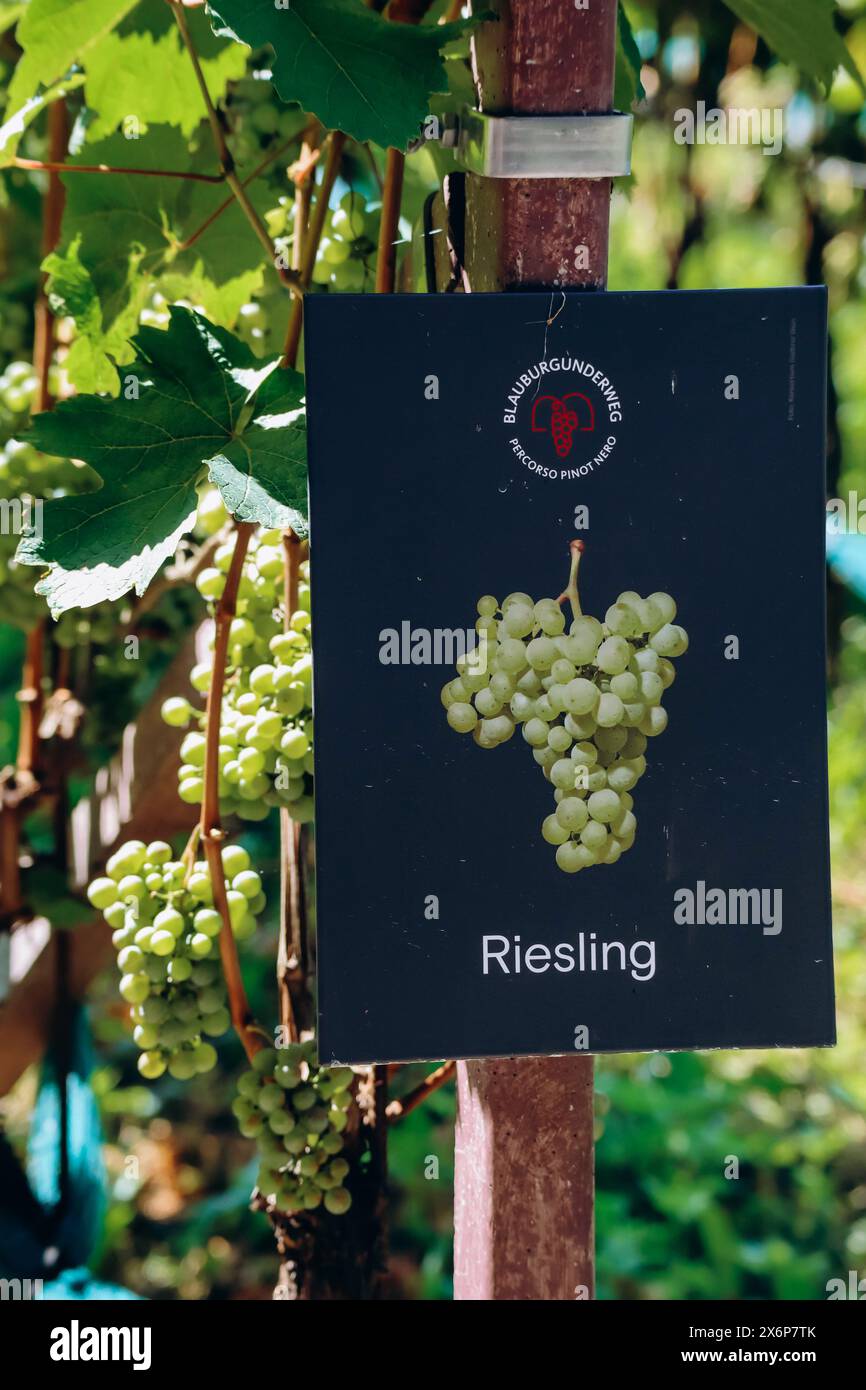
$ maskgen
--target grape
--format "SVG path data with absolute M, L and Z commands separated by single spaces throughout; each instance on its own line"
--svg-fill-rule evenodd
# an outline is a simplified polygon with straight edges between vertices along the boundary
M 350 1173 L 348 1160 L 338 1156 L 343 1146 L 342 1131 L 346 1128 L 348 1107 L 354 1103 L 349 1088 L 355 1075 L 349 1068 L 321 1068 L 314 1060 L 312 1043 L 306 1042 L 279 1049 L 263 1048 L 253 1057 L 252 1068 L 241 1075 L 237 1084 L 238 1093 L 232 1107 L 243 1136 L 258 1139 L 260 1157 L 259 1188 L 274 1210 L 286 1214 L 316 1207 L 325 1198 L 342 1194 L 329 1209 L 335 1214 L 344 1214 L 351 1204 L 351 1195 L 343 1183 Z
M 612 823 L 612 827 L 618 838 L 623 839 L 633 836 L 636 830 L 636 819 L 633 813 L 629 810 L 622 810 L 618 816 Z
M 666 624 L 653 634 L 650 640 L 650 646 L 662 657 L 668 658 L 681 656 L 688 648 L 688 636 L 682 628 L 672 624 Z
M 150 991 L 150 983 L 146 975 L 142 973 L 136 974 L 126 974 L 121 977 L 119 991 L 123 999 L 130 1004 L 140 1004 L 146 999 Z
M 556 787 L 565 790 L 573 789 L 575 782 L 575 765 L 571 758 L 562 758 L 553 764 L 550 770 L 550 779 Z
M 556 815 L 548 815 L 542 825 L 542 836 L 549 844 L 559 845 L 569 840 L 571 827 L 566 827 L 559 818 L 559 811 L 563 803 L 559 805 Z
M 636 784 L 638 777 L 634 770 L 623 763 L 615 763 L 608 771 L 608 786 L 618 793 L 628 791 Z
M 499 714 L 502 707 L 501 701 L 497 699 L 493 692 L 488 687 L 478 692 L 474 699 L 475 708 L 482 717 L 492 718 Z
M 647 736 L 656 736 L 663 732 L 667 726 L 668 720 L 667 712 L 660 706 L 654 706 L 647 710 L 645 715 L 638 726 L 640 731 Z
M 638 680 L 638 687 L 640 675 L 646 672 L 658 672 L 660 659 L 657 653 L 651 648 L 647 646 L 635 651 L 629 670 Z
M 478 718 L 476 711 L 469 703 L 456 702 L 449 707 L 447 720 L 451 728 L 461 733 L 471 732 L 477 724 Z
M 325 1193 L 324 1204 L 327 1210 L 331 1213 L 337 1215 L 345 1214 L 349 1210 L 352 1200 L 349 1191 L 341 1186 Z
M 93 906 L 101 910 L 105 909 L 116 903 L 118 898 L 118 891 L 116 882 L 112 878 L 102 877 L 94 880 L 89 886 L 87 892 L 88 899 Z
M 535 638 L 529 642 L 525 650 L 526 659 L 535 671 L 544 671 L 549 669 L 557 658 L 558 653 L 553 641 L 549 637 L 544 636 Z
M 656 592 L 648 596 L 648 602 L 652 603 L 658 611 L 661 619 L 661 624 L 672 624 L 677 612 L 676 604 L 672 597 L 664 592 Z
M 224 847 L 221 852 L 222 861 L 224 872 L 228 878 L 232 879 L 241 873 L 249 869 L 251 861 L 249 854 L 241 845 L 233 844 Z
M 622 749 L 622 756 L 625 758 L 634 758 L 644 753 L 647 746 L 647 737 L 637 730 L 632 729 L 628 731 L 625 743 Z
M 589 767 L 593 766 L 598 761 L 598 751 L 596 745 L 592 742 L 586 741 L 582 741 L 574 745 L 571 751 L 571 758 L 575 763 Z
M 558 803 L 555 818 L 560 826 L 570 833 L 580 831 L 587 822 L 589 815 L 586 804 L 580 797 L 566 797 Z
M 522 673 L 528 665 L 526 649 L 522 641 L 514 638 L 507 638 L 499 644 L 496 656 L 498 668 L 509 673 Z
M 601 694 L 595 716 L 599 728 L 610 728 L 620 723 L 624 713 L 624 705 L 618 696 L 611 691 Z
M 658 664 L 658 673 L 662 680 L 665 689 L 672 685 L 676 677 L 676 671 L 672 661 L 661 657 Z
M 584 846 L 571 839 L 557 847 L 555 858 L 557 865 L 564 871 L 568 873 L 574 873 L 594 863 L 594 855 Z
M 150 1080 L 156 1079 L 166 1071 L 166 1061 L 161 1052 L 157 1051 L 147 1050 L 142 1051 L 138 1059 L 138 1069 L 142 1076 Z
M 593 713 L 599 704 L 599 689 L 592 681 L 579 677 L 572 680 L 566 685 L 564 707 L 567 712 L 574 716 L 581 716 Z
M 569 751 L 572 745 L 573 741 L 572 737 L 563 725 L 557 725 L 550 730 L 548 737 L 548 745 L 556 751 L 562 753 Z
M 648 705 L 658 705 L 664 691 L 664 684 L 659 674 L 649 671 L 643 671 L 640 678 L 640 691 L 642 700 Z
M 611 823 L 621 811 L 620 797 L 613 789 L 606 789 L 591 793 L 588 800 L 588 810 L 591 817 L 595 820 L 605 823 Z
M 533 748 L 540 748 L 547 745 L 549 730 L 548 724 L 540 718 L 530 718 L 523 726 L 523 737 Z
M 630 672 L 625 672 L 612 677 L 610 683 L 610 691 L 619 697 L 624 703 L 637 700 L 640 695 L 641 687 L 637 676 Z
M 521 638 L 531 633 L 535 624 L 535 618 L 531 606 L 518 602 L 513 602 L 510 606 L 503 620 L 503 625 L 508 636 L 512 638 Z
M 628 737 L 626 729 L 614 725 L 613 727 L 599 727 L 595 736 L 595 746 L 602 752 L 614 754 L 620 751 L 624 746 Z
M 623 637 L 612 636 L 605 639 L 598 648 L 596 659 L 597 664 L 600 670 L 610 675 L 615 675 L 625 671 L 631 657 L 631 649 L 628 643 Z
M 528 594 L 516 591 L 506 596 L 500 608 L 492 594 L 478 599 L 476 630 L 487 633 L 490 670 L 480 670 L 471 653 L 457 660 L 457 679 L 447 683 L 440 694 L 448 724 L 458 732 L 470 732 L 480 748 L 491 749 L 512 737 L 517 724 L 546 778 L 552 783 L 555 811 L 542 821 L 542 839 L 556 847 L 556 865 L 570 874 L 595 864 L 615 864 L 634 841 L 636 824 L 630 792 L 646 770 L 646 742 L 663 731 L 668 720 L 660 700 L 676 675 L 671 658 L 687 651 L 686 632 L 672 622 L 677 610 L 670 596 L 659 591 L 646 599 L 634 591 L 624 591 L 606 611 L 604 624 L 586 614 L 574 619 L 568 632 L 558 599 L 533 600 Z
M 608 832 L 604 824 L 597 820 L 590 819 L 580 832 L 580 842 L 598 856 L 606 844 L 608 837 Z
M 636 636 L 640 630 L 640 623 L 638 614 L 629 606 L 619 602 L 607 610 L 605 617 L 605 624 L 611 633 L 619 635 L 626 638 Z

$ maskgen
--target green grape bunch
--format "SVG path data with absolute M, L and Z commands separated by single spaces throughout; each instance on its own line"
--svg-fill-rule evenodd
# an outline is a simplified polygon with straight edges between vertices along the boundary
M 315 1044 L 309 1040 L 278 1049 L 264 1048 L 254 1055 L 251 1068 L 241 1074 L 232 1108 L 243 1136 L 257 1140 L 260 1161 L 257 1188 L 276 1211 L 289 1215 L 323 1206 L 334 1215 L 346 1214 L 352 1204 L 351 1194 L 344 1184 L 351 1166 L 341 1154 L 352 1101 L 351 1087 L 354 1075 L 350 1067 L 320 1067 L 315 1060 Z
M 359 191 L 350 191 L 341 198 L 337 207 L 328 210 L 312 277 L 314 285 L 342 292 L 362 292 L 373 289 L 375 277 L 374 267 L 381 212 L 380 208 L 371 206 Z
M 268 73 L 255 73 L 232 83 L 228 107 L 230 126 L 229 143 L 235 161 L 241 165 L 259 158 L 261 152 L 277 141 L 285 141 L 299 135 L 308 123 L 308 118 L 297 104 L 287 105 L 276 100 L 273 86 Z
M 174 858 L 167 843 L 131 840 L 120 847 L 107 862 L 106 873 L 89 884 L 88 897 L 111 927 L 120 975 L 119 993 L 130 1006 L 134 1040 L 141 1050 L 137 1068 L 146 1079 L 156 1079 L 166 1071 L 179 1081 L 214 1068 L 218 1054 L 209 1039 L 224 1035 L 231 1023 L 219 955 L 220 914 L 214 906 L 211 877 L 206 862 L 197 860 L 190 866 Z M 260 877 L 250 866 L 250 856 L 240 845 L 226 845 L 221 851 L 232 931 L 238 940 L 246 940 L 256 931 L 256 919 L 266 905 Z
M 309 562 L 302 562 L 299 569 L 298 607 L 284 630 L 284 565 L 280 531 L 268 531 L 252 536 L 239 584 L 236 614 L 231 623 L 219 742 L 219 794 L 221 815 L 235 814 L 246 820 L 264 820 L 272 807 L 284 807 L 301 823 L 313 820 L 313 773 L 312 664 L 310 611 Z M 181 742 L 178 792 L 182 801 L 200 805 L 204 792 L 205 710 L 195 708 L 186 697 L 172 697 L 162 705 L 162 718 L 170 725 L 181 728 L 195 723 Z M 201 571 L 196 582 L 201 595 L 211 603 L 221 598 L 235 543 L 233 537 L 214 552 L 213 565 Z M 196 692 L 205 693 L 211 680 L 212 660 L 195 665 L 189 679 Z
M 321 289 L 329 288 L 342 292 L 362 292 L 373 289 L 375 278 L 375 256 L 378 239 L 381 209 L 371 206 L 362 192 L 351 190 L 343 196 L 336 207 L 327 211 L 312 277 L 313 284 Z M 278 250 L 287 253 L 294 239 L 295 202 L 291 196 L 283 195 L 265 217 L 267 226 Z
M 574 620 L 567 626 L 560 599 L 544 598 L 536 602 L 522 591 L 509 594 L 501 604 L 490 594 L 478 599 L 476 630 L 485 640 L 457 661 L 457 675 L 440 692 L 449 726 L 460 734 L 470 733 L 478 746 L 489 750 L 511 739 L 519 725 L 546 779 L 553 785 L 555 808 L 543 821 L 541 837 L 556 848 L 556 863 L 566 874 L 599 864 L 614 864 L 634 843 L 637 827 L 632 791 L 646 770 L 648 740 L 661 734 L 669 722 L 661 698 L 676 676 L 673 660 L 688 650 L 688 633 L 674 622 L 677 606 L 669 594 L 660 591 L 643 598 L 632 590 L 620 594 L 601 622 L 582 613 L 573 587 Z M 575 583 L 580 550 L 575 549 L 571 581 Z

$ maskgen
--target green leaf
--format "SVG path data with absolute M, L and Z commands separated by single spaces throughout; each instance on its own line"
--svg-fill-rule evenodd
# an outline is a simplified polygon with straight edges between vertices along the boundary
M 834 23 L 836 8 L 834 0 L 724 0 L 728 7 L 745 23 L 755 29 L 779 58 L 790 63 L 828 88 L 837 69 L 842 66 L 864 89 L 864 80 Z
M 94 493 L 49 501 L 44 505 L 42 535 L 23 538 L 16 555 L 20 563 L 50 567 L 35 589 L 46 598 L 54 617 L 70 608 L 121 597 L 132 587 L 139 596 L 194 522 L 198 486 L 208 469 L 229 508 L 245 520 L 306 531 L 306 469 L 300 413 L 304 380 L 296 373 L 279 367 L 277 358 L 261 361 L 238 339 L 191 310 L 173 306 L 168 331 L 143 328 L 134 341 L 136 358 L 124 375 L 124 391 L 117 401 L 97 396 L 77 396 L 34 418 L 29 438 L 43 453 L 77 456 L 92 465 L 103 483 Z
M 202 99 L 192 64 L 163 0 L 158 1 L 171 26 L 154 34 L 150 28 L 112 33 L 87 57 L 86 100 L 97 116 L 88 128 L 88 141 L 105 138 L 133 116 L 142 128 L 157 123 L 177 126 L 187 137 L 195 131 L 202 117 Z M 217 103 L 226 91 L 227 83 L 245 73 L 248 52 L 245 47 L 216 38 L 201 11 L 189 10 L 187 21 L 212 99 Z
M 74 63 L 82 63 L 88 54 L 135 5 L 136 0 L 30 0 L 17 27 L 16 38 L 24 51 L 15 68 L 6 103 L 4 130 L 17 131 L 13 139 L 11 133 L 6 135 L 0 149 L 7 160 L 14 155 L 18 136 L 26 123 L 25 108 L 32 119 L 34 98 L 40 98 L 40 106 L 45 104 L 47 90 L 56 89 L 51 100 L 63 93 L 57 87 Z M 16 117 L 21 129 L 10 124 Z
M 644 99 L 645 93 L 640 77 L 642 64 L 629 19 L 621 2 L 618 7 L 617 35 L 615 59 L 614 105 L 619 111 L 630 112 L 633 103 Z
M 26 9 L 26 3 L 14 3 L 14 0 L 0 0 L 0 32 L 4 32 L 10 28 L 15 24 Z
M 84 77 L 81 73 L 70 75 L 28 99 L 22 106 L 12 112 L 0 127 L 0 166 L 7 164 L 15 157 L 20 139 L 26 129 L 44 107 L 65 96 L 70 92 L 83 85 Z
M 255 414 L 245 432 L 210 462 L 209 478 L 220 490 L 227 509 L 241 521 L 257 521 L 268 529 L 292 527 L 298 535 L 305 535 L 307 527 L 304 505 L 306 494 L 306 434 L 303 404 L 304 378 L 293 370 L 283 370 L 268 377 L 257 394 Z
M 307 111 L 314 113 L 327 128 L 341 129 L 360 141 L 370 140 L 384 147 L 405 148 L 430 110 L 430 94 L 447 89 L 442 49 L 466 30 L 466 22 L 415 26 L 391 23 L 359 0 L 293 0 L 278 9 L 273 0 L 217 0 L 208 7 L 218 23 L 224 25 L 237 39 L 256 47 L 269 43 L 274 51 L 273 82 L 282 99 L 297 102 Z
M 115 362 L 119 365 L 131 361 L 134 354 L 127 340 L 135 327 L 135 316 L 129 314 L 115 322 L 109 330 L 104 329 L 102 308 L 90 272 L 80 263 L 79 252 L 81 239 L 78 235 L 64 253 L 55 252 L 45 259 L 41 267 L 49 276 L 47 291 L 51 308 L 57 316 L 74 318 L 78 330 L 64 361 L 64 368 L 69 379 L 80 392 L 116 392 L 118 383 Z
M 102 338 L 126 337 L 137 322 L 139 312 L 157 286 L 167 299 L 187 299 L 213 320 L 231 326 L 243 304 L 262 287 L 265 273 L 259 244 L 229 191 L 222 185 L 157 176 L 115 175 L 65 175 L 66 203 L 61 235 L 60 255 L 65 259 L 75 244 L 77 260 L 90 277 L 102 311 L 102 323 L 95 332 L 93 317 L 77 322 L 78 332 L 90 338 L 94 353 L 109 351 Z M 145 137 L 131 143 L 118 134 L 86 148 L 69 163 L 102 163 L 117 166 L 214 172 L 207 130 L 198 142 L 189 142 L 173 127 L 152 126 Z M 187 249 L 182 244 L 226 201 L 228 206 Z M 251 201 L 262 210 L 268 196 L 265 184 L 250 184 Z

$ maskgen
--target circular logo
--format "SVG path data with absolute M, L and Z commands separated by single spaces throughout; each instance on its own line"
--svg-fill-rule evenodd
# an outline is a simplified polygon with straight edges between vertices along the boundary
M 602 467 L 616 446 L 617 440 L 613 427 L 622 420 L 622 406 L 615 383 L 590 360 L 565 354 L 550 357 L 526 368 L 516 379 L 507 392 L 503 412 L 503 421 L 511 436 L 507 442 L 518 461 L 529 471 L 549 479 L 570 480 L 583 478 Z

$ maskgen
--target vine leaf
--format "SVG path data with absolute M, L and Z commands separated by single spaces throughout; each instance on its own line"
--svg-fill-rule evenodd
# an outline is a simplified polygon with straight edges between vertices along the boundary
M 42 262 L 42 268 L 49 276 L 47 291 L 52 310 L 59 316 L 74 318 L 77 331 L 64 361 L 64 369 L 69 380 L 82 392 L 114 392 L 117 388 L 116 365 L 131 362 L 134 352 L 127 338 L 135 329 L 137 319 L 135 309 L 115 321 L 111 328 L 105 329 L 102 308 L 92 278 L 79 257 L 81 238 L 78 234 L 64 253 L 54 252 Z
M 291 527 L 299 535 L 306 535 L 306 522 L 303 510 L 299 510 L 299 499 L 306 499 L 306 434 L 303 404 L 304 378 L 291 369 L 272 373 L 263 383 L 256 396 L 255 413 L 243 434 L 210 460 L 208 477 L 219 488 L 227 509 L 240 521 L 255 521 L 270 529 Z
M 0 162 L 9 162 L 25 129 L 44 106 L 84 84 L 88 110 L 87 139 L 98 141 L 133 117 L 138 123 L 137 134 L 150 123 L 172 124 L 188 135 L 194 131 L 201 117 L 201 97 L 193 69 L 164 0 L 32 0 L 23 10 L 16 36 L 24 51 L 11 82 L 0 139 Z M 210 92 L 216 101 L 224 95 L 229 81 L 244 75 L 248 50 L 217 38 L 203 14 L 192 8 L 187 19 Z M 159 81 L 149 80 L 147 74 L 159 73 Z
M 229 196 L 225 187 L 197 181 L 115 174 L 109 178 L 65 175 L 66 201 L 59 252 L 45 267 L 55 276 L 50 285 L 57 311 L 75 316 L 78 332 L 89 339 L 97 371 L 110 373 L 105 339 L 125 341 L 156 287 L 168 299 L 187 299 L 199 306 L 210 319 L 230 327 L 242 307 L 262 288 L 266 272 L 257 243 L 234 200 L 189 248 L 183 244 Z M 119 134 L 88 146 L 69 162 L 128 165 L 132 149 L 136 167 L 213 172 L 213 159 L 206 130 L 192 143 L 170 126 L 151 126 L 144 137 L 132 143 Z M 81 390 L 114 389 L 101 374 L 99 387 L 89 374 L 85 348 L 69 366 L 70 379 Z M 101 309 L 101 318 L 80 311 L 90 296 L 82 299 L 81 282 L 87 277 Z M 251 200 L 261 211 L 268 200 L 266 185 L 253 183 L 249 189 Z M 67 296 L 70 272 L 62 273 L 73 256 L 79 292 L 72 303 Z
M 133 9 L 138 0 L 30 0 L 17 26 L 16 39 L 23 51 L 9 86 L 3 130 L 0 134 L 1 157 L 7 161 L 14 155 L 18 139 L 25 126 L 47 100 L 62 95 L 70 86 L 62 81 L 72 65 L 84 61 L 89 51 Z
M 268 43 L 274 50 L 273 81 L 279 95 L 286 101 L 297 101 L 329 128 L 342 130 L 360 141 L 370 140 L 382 146 L 404 148 L 416 135 L 429 108 L 430 93 L 446 90 L 447 83 L 441 50 L 467 29 L 467 21 L 417 26 L 391 23 L 359 0 L 294 0 L 286 7 L 277 7 L 272 0 L 213 0 L 209 7 L 219 32 L 226 32 L 255 48 Z
M 132 589 L 140 596 L 195 520 L 198 487 L 208 475 L 220 489 L 228 508 L 245 520 L 306 532 L 306 466 L 302 417 L 303 377 L 278 365 L 278 358 L 257 359 L 243 342 L 190 309 L 172 306 L 168 330 L 143 327 L 133 341 L 136 356 L 124 376 L 122 397 L 77 396 L 34 418 L 28 438 L 44 453 L 80 457 L 94 468 L 103 486 L 90 494 L 51 500 L 44 504 L 41 533 L 24 537 L 16 555 L 20 563 L 49 567 L 37 586 L 55 617 L 70 608 L 117 598 Z
M 106 138 L 133 116 L 142 128 L 156 123 L 175 126 L 188 137 L 196 130 L 202 115 L 202 100 L 194 70 L 165 0 L 146 0 L 118 30 L 106 36 L 87 57 L 85 97 L 95 116 L 87 130 L 88 141 Z M 247 67 L 248 49 L 215 36 L 202 11 L 189 8 L 186 19 L 211 96 L 216 103 L 223 97 L 229 81 L 242 77 Z M 135 163 L 128 158 L 123 163 Z
M 615 59 L 615 78 L 614 105 L 620 111 L 629 112 L 634 101 L 642 101 L 646 96 L 641 80 L 641 59 L 630 21 L 620 0 L 617 13 L 617 29 Z
M 46 88 L 31 97 L 21 106 L 10 113 L 0 128 L 0 166 L 7 164 L 14 158 L 21 137 L 27 128 L 44 107 L 59 99 L 64 98 L 70 93 L 83 85 L 84 75 L 80 74 L 73 74 Z
M 837 69 L 842 66 L 865 91 L 864 80 L 834 23 L 836 8 L 835 0 L 724 0 L 728 7 L 739 18 L 754 29 L 783 61 L 791 63 L 801 71 L 817 79 L 825 88 L 829 88 Z

